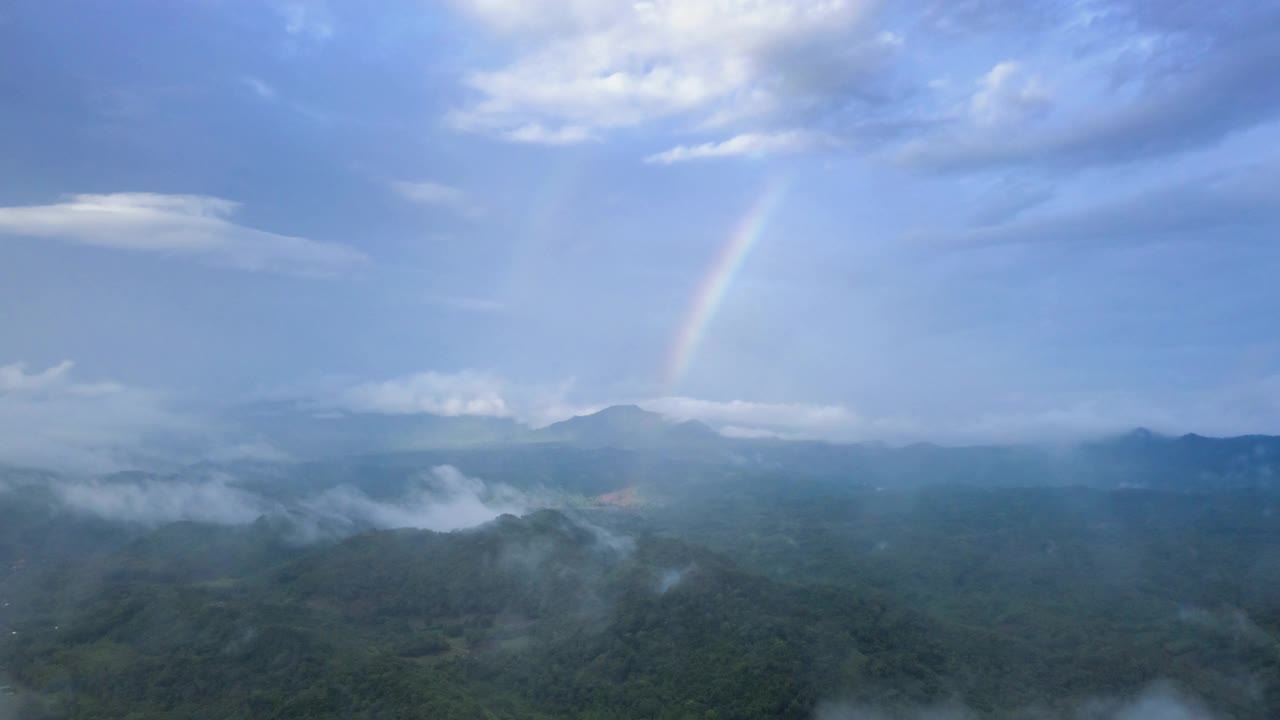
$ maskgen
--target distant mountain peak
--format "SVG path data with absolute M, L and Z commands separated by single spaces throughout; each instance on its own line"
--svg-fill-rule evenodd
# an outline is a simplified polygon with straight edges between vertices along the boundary
M 605 426 L 630 428 L 669 425 L 667 421 L 662 415 L 645 410 L 635 405 L 614 405 L 590 414 L 576 416 L 549 426 L 550 428 L 576 426 L 580 427 L 597 426 Z
M 1148 428 L 1140 426 L 1129 431 L 1118 437 L 1118 439 L 1123 442 L 1142 444 L 1149 443 L 1161 440 L 1167 439 L 1167 437 Z
M 628 416 L 641 417 L 645 416 L 660 417 L 657 413 L 650 412 L 634 404 L 623 404 L 609 406 L 586 416 L 577 416 L 580 417 L 605 416 Z
M 719 432 L 700 420 L 692 419 L 676 424 L 675 428 L 681 432 L 690 435 L 696 434 L 700 435 L 720 437 Z
M 692 420 L 676 423 L 660 414 L 646 410 L 635 404 L 611 406 L 589 415 L 576 416 L 534 432 L 531 438 L 537 441 L 556 442 L 594 447 L 639 448 L 678 447 L 687 448 L 693 445 L 704 445 L 718 441 L 720 437 L 716 431 L 700 421 Z

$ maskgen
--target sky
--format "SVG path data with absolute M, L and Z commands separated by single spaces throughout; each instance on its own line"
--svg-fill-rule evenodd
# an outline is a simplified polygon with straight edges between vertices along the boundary
M 391 0 L 379 3 L 249 0 L 11 0 L 0 7 L 0 427 L 0 455 L 40 445 L 66 456 L 209 427 L 210 410 L 283 399 L 326 410 L 508 417 L 535 425 L 626 401 L 681 419 L 700 418 L 729 434 L 958 444 L 1074 438 L 1137 427 L 1208 434 L 1280 433 L 1280 241 L 1280 3 L 1230 0 L 1210 4 L 1167 0 L 752 0 L 619 2 L 602 0 Z

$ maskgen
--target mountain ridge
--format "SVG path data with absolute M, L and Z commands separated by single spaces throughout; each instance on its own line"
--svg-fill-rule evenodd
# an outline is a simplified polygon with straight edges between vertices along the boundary
M 587 447 L 614 447 L 626 449 L 703 448 L 721 444 L 722 436 L 709 426 L 698 420 L 675 421 L 655 412 L 645 410 L 634 404 L 610 406 L 591 414 L 576 416 L 527 433 L 524 439 L 529 442 L 556 442 Z

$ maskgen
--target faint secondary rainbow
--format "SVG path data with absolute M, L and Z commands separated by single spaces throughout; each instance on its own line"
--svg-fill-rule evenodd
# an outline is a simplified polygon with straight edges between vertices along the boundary
M 707 329 L 735 276 L 779 205 L 789 185 L 788 180 L 780 179 L 768 184 L 743 217 L 739 220 L 700 281 L 685 315 L 670 344 L 664 375 L 664 390 L 673 392 L 687 370 Z

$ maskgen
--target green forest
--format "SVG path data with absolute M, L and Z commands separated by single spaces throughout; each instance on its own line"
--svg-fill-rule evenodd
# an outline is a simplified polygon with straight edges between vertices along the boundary
M 951 702 L 980 717 L 1022 717 L 1034 711 L 1067 718 L 1088 698 L 1129 696 L 1156 682 L 1169 682 L 1224 717 L 1268 718 L 1280 704 L 1280 532 L 1273 496 L 1245 491 L 1200 495 L 1144 490 L 938 487 L 905 491 L 790 489 L 756 481 L 711 507 L 707 498 L 639 509 L 544 510 L 459 531 L 381 530 L 303 546 L 288 539 L 285 526 L 266 517 L 246 527 L 177 522 L 127 539 L 93 523 L 61 523 L 67 543 L 78 533 L 88 546 L 120 544 L 47 569 L 28 588 L 22 615 L 2 641 L 7 675 L 21 688 L 22 718 L 414 717 L 807 718 L 832 700 L 904 714 Z M 55 532 L 27 513 L 28 532 Z

